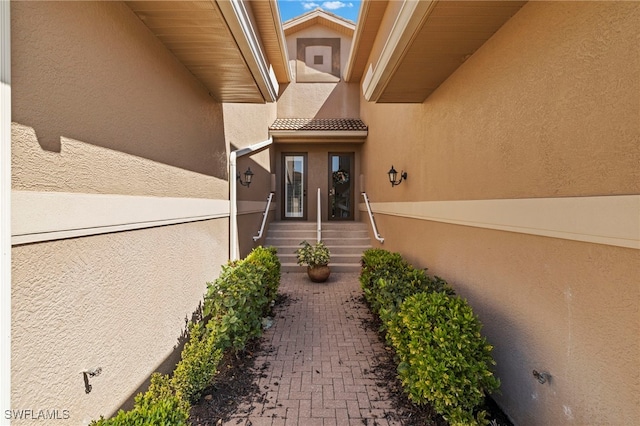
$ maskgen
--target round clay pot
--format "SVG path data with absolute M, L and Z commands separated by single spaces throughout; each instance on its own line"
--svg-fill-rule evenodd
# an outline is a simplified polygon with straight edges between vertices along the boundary
M 308 266 L 307 271 L 309 277 L 311 281 L 316 283 L 325 282 L 328 278 L 330 274 L 330 268 L 326 264 L 321 266 L 316 266 L 314 267 Z

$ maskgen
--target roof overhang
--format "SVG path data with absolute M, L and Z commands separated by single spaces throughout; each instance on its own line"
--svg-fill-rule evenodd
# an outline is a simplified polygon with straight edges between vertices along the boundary
M 368 127 L 359 119 L 325 119 L 279 118 L 269 127 L 269 134 L 273 139 L 275 143 L 297 143 L 301 142 L 322 143 L 364 143 L 368 134 Z
M 288 71 L 284 38 L 279 32 L 279 18 L 276 4 L 271 0 L 263 2 L 248 2 L 240 0 L 170 1 L 126 1 L 127 5 L 140 19 L 195 77 L 199 79 L 219 102 L 235 102 L 254 103 L 273 102 L 278 98 L 279 82 L 290 82 L 290 75 Z M 269 39 L 269 49 L 265 55 L 263 40 Z M 265 24 L 270 19 L 278 25 Z M 256 12 L 251 10 L 256 5 Z
M 524 5 L 527 1 L 482 1 L 404 0 L 398 8 L 385 5 L 384 16 L 379 16 L 383 5 L 371 0 L 363 0 L 359 25 L 354 38 L 355 42 L 351 52 L 347 77 L 353 81 L 361 81 L 364 98 L 369 101 L 384 102 L 421 103 L 466 60 L 490 38 L 506 22 Z M 375 39 L 371 40 L 372 28 L 386 28 L 377 31 Z
M 350 37 L 352 36 L 356 27 L 355 23 L 336 15 L 318 8 L 316 9 L 286 21 L 283 25 L 285 35 L 289 35 L 309 27 L 316 25 L 322 25 L 326 27 Z

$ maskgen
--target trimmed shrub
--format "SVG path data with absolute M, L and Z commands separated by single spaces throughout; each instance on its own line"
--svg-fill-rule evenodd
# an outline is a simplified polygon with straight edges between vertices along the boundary
M 423 269 L 415 269 L 397 253 L 393 253 L 380 249 L 371 249 L 364 252 L 362 263 L 363 267 L 360 279 L 365 298 L 373 312 L 381 317 L 384 329 L 386 323 L 397 310 L 406 297 L 421 292 L 443 292 L 454 295 L 453 289 L 443 280 L 438 277 L 430 278 Z
M 208 332 L 203 325 L 199 323 L 190 323 L 189 328 L 189 339 L 186 343 L 182 351 L 180 361 L 175 368 L 171 382 L 177 396 L 186 401 L 193 403 L 197 401 L 201 395 L 202 391 L 209 385 L 217 372 L 217 368 L 221 359 L 224 351 L 218 347 L 218 335 L 213 329 Z
M 411 400 L 419 404 L 429 403 L 453 425 L 464 424 L 486 424 L 484 411 L 474 414 L 474 410 L 484 401 L 485 393 L 499 389 L 499 380 L 493 376 L 490 367 L 496 364 L 491 355 L 492 347 L 480 333 L 481 325 L 465 300 L 442 292 L 423 292 L 407 297 L 400 307 L 396 315 L 390 317 L 387 322 L 388 339 L 395 349 L 399 362 L 398 371 L 403 385 Z
M 120 410 L 114 418 L 106 419 L 102 417 L 99 420 L 90 422 L 90 426 L 186 426 L 189 415 L 189 404 L 174 393 L 172 389 L 169 377 L 154 373 L 151 378 L 150 386 L 147 392 L 138 394 L 135 398 L 134 408 L 129 411 Z
M 171 378 L 156 373 L 152 376 L 149 391 L 136 395 L 134 408 L 127 412 L 121 410 L 115 417 L 91 422 L 95 426 L 180 426 L 187 425 L 190 403 L 198 400 L 202 393 L 212 382 L 225 351 L 231 349 L 238 351 L 244 348 L 249 339 L 259 336 L 262 332 L 262 317 L 267 314 L 277 294 L 280 278 L 280 265 L 275 248 L 257 247 L 243 260 L 231 262 L 224 266 L 219 278 L 213 283 L 207 283 L 207 291 L 203 306 L 204 320 L 188 322 L 189 338 L 181 354 L 181 360 L 177 365 Z

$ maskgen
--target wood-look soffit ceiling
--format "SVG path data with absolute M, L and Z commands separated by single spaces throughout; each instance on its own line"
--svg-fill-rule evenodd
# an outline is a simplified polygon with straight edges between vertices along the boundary
M 278 56 L 274 51 L 282 48 L 283 42 L 279 41 L 276 26 L 265 25 L 266 14 L 273 13 L 269 1 L 257 2 L 258 10 L 250 12 L 256 16 L 254 24 L 263 26 L 259 33 L 270 50 L 264 54 L 262 40 L 252 39 L 259 32 L 246 29 L 253 24 L 247 14 L 239 13 L 235 8 L 244 7 L 244 3 L 225 0 L 209 1 L 126 1 L 127 5 L 151 31 L 177 58 L 191 73 L 205 85 L 215 99 L 222 102 L 257 103 L 274 101 L 277 95 L 277 81 L 287 82 L 289 74 L 286 65 L 286 52 L 283 59 L 277 60 Z M 273 64 L 273 68 L 269 70 L 269 64 Z
M 374 64 L 367 62 L 364 69 L 360 69 L 361 74 L 354 70 L 353 75 L 354 79 L 362 75 L 364 96 L 369 101 L 384 102 L 421 103 L 466 60 L 502 27 L 527 1 L 427 1 L 415 2 L 407 0 L 397 17 L 394 27 L 385 41 L 385 46 Z

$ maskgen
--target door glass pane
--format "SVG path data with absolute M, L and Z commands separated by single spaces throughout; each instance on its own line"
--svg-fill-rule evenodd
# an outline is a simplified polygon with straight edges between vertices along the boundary
M 303 218 L 304 214 L 304 202 L 303 198 L 304 192 L 304 156 L 300 155 L 286 155 L 284 163 L 285 167 L 284 173 L 285 183 L 285 216 L 288 218 Z
M 352 156 L 349 154 L 330 154 L 330 183 L 329 198 L 330 218 L 334 220 L 347 219 L 352 219 Z

